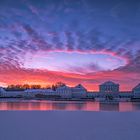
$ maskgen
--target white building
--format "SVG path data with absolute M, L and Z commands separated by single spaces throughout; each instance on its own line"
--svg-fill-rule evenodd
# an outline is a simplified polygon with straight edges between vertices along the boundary
M 105 98 L 118 98 L 119 96 L 119 84 L 117 84 L 111 81 L 108 81 L 100 85 L 99 86 L 99 96 Z
M 95 98 L 99 96 L 99 92 L 87 92 L 87 97 L 90 98 Z
M 95 92 L 88 92 L 85 87 L 84 87 L 80 84 L 74 87 L 62 86 L 57 88 L 56 91 L 55 91 L 51 89 L 29 89 L 21 91 L 7 91 L 0 87 L 0 97 L 28 97 L 32 98 L 36 97 L 47 98 L 56 98 L 54 97 L 60 98 L 58 97 L 65 98 L 75 98 L 79 99 L 84 98 L 93 98 L 96 100 L 108 100 L 116 99 L 121 101 L 130 99 L 130 100 L 134 98 L 140 98 L 140 84 L 139 84 L 130 91 L 119 91 L 119 84 L 117 84 L 111 81 L 108 81 L 100 85 L 99 86 L 99 91 Z M 39 96 L 36 96 L 37 95 Z
M 25 92 L 23 91 L 5 91 L 2 93 L 2 97 L 23 97 Z
M 122 101 L 131 101 L 131 99 L 133 95 L 132 96 L 132 91 L 120 91 L 119 94 L 119 100 Z
M 109 93 L 116 93 L 117 92 L 118 94 L 119 90 L 119 84 L 117 84 L 111 81 L 108 81 L 104 83 L 100 85 L 99 84 L 99 88 L 100 92 Z
M 24 91 L 8 91 L 4 90 L 1 86 L 0 88 L 0 97 L 23 97 L 24 93 Z
M 47 96 L 51 95 L 49 96 L 55 95 L 55 91 L 54 91 L 51 89 L 27 89 L 26 91 L 25 89 L 24 96 L 25 97 L 34 97 L 39 94 L 42 95 L 49 95 Z
M 134 98 L 140 98 L 140 84 L 137 85 L 137 86 L 132 89 L 132 93 Z
M 63 98 L 72 98 L 72 88 L 67 86 L 60 86 L 62 87 L 58 87 L 56 90 L 56 95 L 58 95 Z
M 78 85 L 72 88 L 72 97 L 75 98 L 86 98 L 87 96 L 87 91 L 85 87 L 84 87 L 80 84 L 78 84 Z
M 4 95 L 5 91 L 1 86 L 0 89 L 0 97 Z

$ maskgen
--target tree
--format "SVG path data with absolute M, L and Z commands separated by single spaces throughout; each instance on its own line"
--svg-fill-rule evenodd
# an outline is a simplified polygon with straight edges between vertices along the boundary
M 44 88 L 49 89 L 51 89 L 51 87 L 52 86 L 48 85 Z
M 62 82 L 58 82 L 55 84 L 56 88 L 65 86 L 66 84 Z
M 57 82 L 57 83 L 52 85 L 52 90 L 56 90 L 57 88 L 65 86 L 66 84 L 62 82 Z
M 51 89 L 55 91 L 56 90 L 56 86 L 54 85 L 53 84 L 51 88 L 53 88 Z
M 41 85 L 31 85 L 31 89 L 40 89 L 41 87 Z
M 30 89 L 30 85 L 26 84 L 25 83 L 22 87 L 24 88 L 22 89 Z
M 15 85 L 11 84 L 12 85 L 8 85 L 7 88 L 7 89 L 11 89 L 15 88 Z
M 15 91 L 18 90 L 16 91 L 20 90 L 24 90 L 22 85 L 18 84 L 16 85 L 7 85 L 9 86 L 5 89 L 8 90 L 12 90 L 10 91 L 15 90 Z

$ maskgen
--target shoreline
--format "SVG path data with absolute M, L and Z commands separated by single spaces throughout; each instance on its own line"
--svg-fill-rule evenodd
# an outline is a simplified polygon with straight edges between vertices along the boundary
M 91 102 L 95 102 L 108 103 L 112 103 L 127 102 L 140 102 L 140 99 L 136 100 L 127 100 L 129 99 L 123 100 L 118 100 L 120 99 L 114 100 L 102 100 L 98 99 L 100 100 L 92 99 L 82 99 L 74 98 L 70 99 L 62 98 L 30 98 L 16 97 L 0 97 L 0 101 L 2 99 L 18 99 L 16 100 L 20 99 L 23 100 L 27 100 L 31 101 L 29 100 L 43 101 L 43 100 L 46 101 L 80 101 L 87 102 L 85 101 Z

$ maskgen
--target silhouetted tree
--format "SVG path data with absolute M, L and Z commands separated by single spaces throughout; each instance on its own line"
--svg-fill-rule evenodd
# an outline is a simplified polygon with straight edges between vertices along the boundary
M 58 82 L 54 85 L 58 88 L 58 87 L 62 87 L 66 85 L 66 84 L 62 82 Z
M 56 90 L 56 86 L 54 85 L 53 84 L 51 88 L 53 88 L 51 89 L 55 91 Z
M 41 87 L 41 85 L 31 85 L 31 89 L 40 89 Z
M 51 87 L 52 86 L 48 85 L 44 88 L 49 89 L 51 89 Z
M 26 84 L 25 83 L 22 87 L 24 88 L 22 89 L 30 89 L 30 85 Z
M 23 85 L 18 84 L 16 85 L 7 85 L 9 86 L 5 89 L 10 91 L 15 90 L 23 90 L 25 89 L 21 86 Z
M 54 85 L 52 85 L 52 90 L 56 90 L 57 88 L 65 86 L 66 84 L 62 82 L 58 82 Z
M 15 85 L 11 84 L 12 85 L 7 85 L 9 86 L 5 89 L 8 90 L 19 90 L 32 89 L 41 89 L 41 85 L 35 85 L 37 84 L 32 85 L 26 84 L 23 85 L 19 84 Z M 60 87 L 62 87 L 66 85 L 65 83 L 61 82 L 57 82 L 57 83 L 52 85 L 52 86 L 48 85 L 44 88 L 55 90 Z

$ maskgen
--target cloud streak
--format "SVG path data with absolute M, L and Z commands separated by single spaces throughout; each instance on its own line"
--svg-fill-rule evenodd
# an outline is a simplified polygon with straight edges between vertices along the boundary
M 7 0 L 8 4 L 0 3 L 1 7 L 0 12 L 1 17 L 0 20 L 0 67 L 1 82 L 8 84 L 18 82 L 39 81 L 43 83 L 47 82 L 64 81 L 71 85 L 77 83 L 83 83 L 91 89 L 92 84 L 96 84 L 105 80 L 116 80 L 122 83 L 126 89 L 125 82 L 128 80 L 134 84 L 139 81 L 140 59 L 140 40 L 138 39 L 139 35 L 139 26 L 136 25 L 140 22 L 136 17 L 137 17 L 136 11 L 138 10 L 137 3 L 130 5 L 124 9 L 122 7 L 123 3 L 120 4 L 111 2 L 107 8 L 105 4 L 102 5 L 97 2 L 87 1 L 81 1 L 77 2 L 73 1 L 57 1 L 53 2 L 49 1 L 44 3 L 36 1 L 24 1 L 14 2 L 10 4 Z M 31 57 L 39 52 L 44 52 L 47 58 L 48 53 L 53 52 L 58 52 L 88 54 L 106 54 L 117 57 L 126 61 L 126 65 L 113 70 L 107 70 L 105 71 L 97 65 L 93 63 L 75 67 L 72 66 L 67 68 L 72 72 L 70 73 L 56 71 L 58 72 L 51 71 L 47 69 L 43 70 L 33 69 L 28 69 L 24 67 L 25 60 L 28 53 L 32 54 Z M 129 17 L 134 17 L 134 21 L 130 21 Z M 134 24 L 137 29 L 137 31 L 133 26 L 129 27 Z M 122 19 L 121 15 L 126 18 Z M 136 10 L 132 10 L 136 7 Z M 132 15 L 129 11 L 132 11 Z M 114 63 L 111 60 L 110 63 Z M 132 82 L 134 80 L 137 82 Z M 122 14 L 124 10 L 124 14 Z

